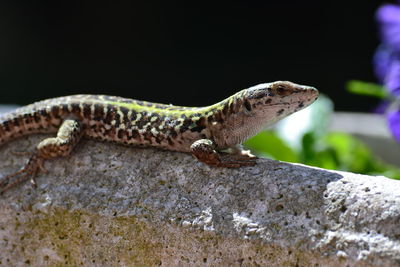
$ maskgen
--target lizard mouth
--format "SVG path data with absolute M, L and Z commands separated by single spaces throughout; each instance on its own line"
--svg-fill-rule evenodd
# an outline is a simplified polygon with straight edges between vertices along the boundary
M 290 103 L 292 102 L 280 102 L 282 103 L 277 103 L 269 104 L 269 106 L 287 106 L 292 104 L 296 102 Z
M 295 100 L 297 101 L 289 102 L 284 102 L 271 104 L 271 106 L 290 106 L 303 104 L 301 105 L 303 106 L 308 106 L 308 104 L 306 105 L 305 103 L 309 102 L 308 101 L 300 100 Z

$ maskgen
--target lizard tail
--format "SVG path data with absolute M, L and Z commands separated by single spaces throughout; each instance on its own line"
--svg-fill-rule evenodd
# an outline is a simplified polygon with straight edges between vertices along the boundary
M 31 112 L 21 112 L 22 108 L 13 111 L 5 114 L 0 115 L 0 146 L 5 143 L 12 140 L 25 135 L 36 133 L 42 133 L 51 132 L 55 131 L 50 127 L 44 123 L 46 123 L 40 115 L 40 110 L 35 111 Z

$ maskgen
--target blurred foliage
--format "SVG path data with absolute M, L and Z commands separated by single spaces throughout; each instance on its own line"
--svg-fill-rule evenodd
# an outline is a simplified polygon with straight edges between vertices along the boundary
M 376 97 L 381 99 L 381 103 L 375 108 L 375 112 L 383 114 L 386 118 L 388 128 L 392 135 L 394 139 L 400 144 L 400 88 L 400 76 L 393 75 L 388 78 L 395 79 L 398 83 L 398 84 L 387 81 L 387 85 L 392 87 L 396 84 L 395 89 L 389 89 L 388 87 L 377 84 L 356 80 L 349 81 L 346 86 L 347 91 L 355 94 Z M 398 65 L 400 68 L 400 60 Z
M 347 81 L 346 88 L 348 92 L 355 94 L 369 96 L 375 97 L 383 99 L 384 98 L 388 98 L 389 94 L 384 86 L 378 84 L 372 83 L 356 80 L 352 80 L 348 82 Z
M 348 134 L 336 132 L 328 132 L 328 122 L 333 110 L 332 102 L 326 97 L 322 95 L 315 103 L 306 109 L 294 114 L 277 124 L 274 130 L 267 130 L 262 132 L 245 142 L 244 145 L 249 148 L 257 155 L 263 157 L 290 162 L 296 162 L 328 169 L 348 171 L 358 173 L 373 175 L 382 175 L 396 179 L 400 179 L 400 169 L 385 163 L 375 157 L 366 145 L 352 136 Z

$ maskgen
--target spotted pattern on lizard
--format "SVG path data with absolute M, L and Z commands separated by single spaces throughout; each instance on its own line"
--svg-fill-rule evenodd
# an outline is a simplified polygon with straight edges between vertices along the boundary
M 0 117 L 0 145 L 24 135 L 39 133 L 57 133 L 57 137 L 44 139 L 35 149 L 27 164 L 19 171 L 3 178 L 0 182 L 0 193 L 19 183 L 33 177 L 43 168 L 43 163 L 46 159 L 69 155 L 82 137 L 115 142 L 121 144 L 139 146 L 150 146 L 175 151 L 192 153 L 197 159 L 209 165 L 220 167 L 231 167 L 250 166 L 255 164 L 254 156 L 240 149 L 240 144 L 267 126 L 309 105 L 317 99 L 319 93 L 315 88 L 284 81 L 265 83 L 245 89 L 216 104 L 204 107 L 185 107 L 154 103 L 113 96 L 99 95 L 77 95 L 48 99 L 23 107 Z M 228 149 L 230 154 L 222 153 Z

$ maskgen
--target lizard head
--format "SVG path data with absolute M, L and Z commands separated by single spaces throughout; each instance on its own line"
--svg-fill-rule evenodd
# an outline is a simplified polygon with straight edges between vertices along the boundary
M 211 117 L 211 125 L 209 126 L 214 140 L 219 148 L 224 148 L 233 146 L 241 143 L 250 137 L 256 134 L 264 128 L 287 116 L 308 106 L 314 102 L 318 97 L 318 91 L 313 87 L 301 85 L 286 81 L 276 81 L 276 82 L 260 84 L 241 91 L 227 99 L 206 109 L 216 110 Z
M 232 97 L 227 101 L 227 105 L 233 105 L 232 111 L 226 116 L 224 126 L 220 125 L 218 129 L 219 136 L 216 139 L 217 143 L 223 147 L 228 147 L 242 142 L 254 135 L 266 127 L 285 117 L 310 105 L 318 98 L 318 91 L 313 87 L 301 85 L 286 81 L 276 81 L 276 82 L 260 84 L 241 91 Z
M 243 99 L 243 105 L 245 112 L 250 117 L 256 117 L 260 119 L 260 123 L 264 126 L 267 126 L 279 120 L 312 104 L 318 97 L 318 90 L 313 87 L 301 85 L 286 81 L 276 81 L 276 82 L 260 84 L 244 90 Z

